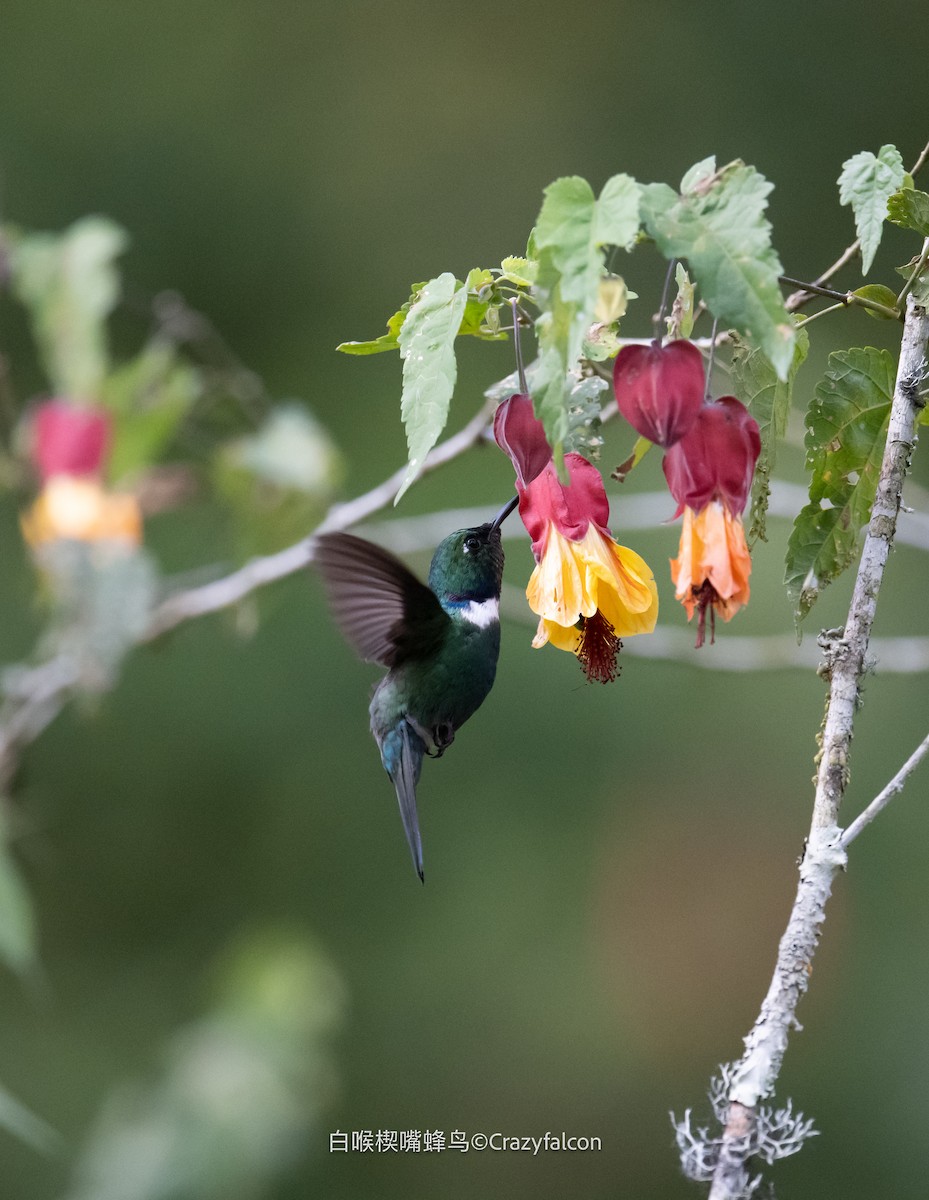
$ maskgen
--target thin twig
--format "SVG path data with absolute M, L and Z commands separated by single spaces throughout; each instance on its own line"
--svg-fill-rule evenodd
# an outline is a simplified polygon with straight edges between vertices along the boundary
M 856 238 L 828 268 L 818 276 L 814 283 L 818 286 L 823 286 L 860 251 L 860 239 Z M 797 311 L 805 305 L 812 297 L 808 288 L 794 292 L 788 297 L 785 303 L 787 310 L 791 312 Z M 909 172 L 910 176 L 915 176 L 925 164 L 929 155 L 929 142 L 922 150 Z
M 9 670 L 3 684 L 4 699 L 0 708 L 0 789 L 8 785 L 16 771 L 21 749 L 38 737 L 68 702 L 80 682 L 78 667 L 68 656 L 59 656 L 34 667 Z M 231 607 L 261 587 L 299 571 L 312 560 L 312 536 L 271 555 L 252 560 L 239 570 L 206 584 L 180 591 L 168 597 L 156 609 L 139 643 L 151 641 L 189 619 Z M 406 475 L 403 467 L 368 493 L 332 507 L 315 533 L 348 528 L 390 505 Z M 494 403 L 488 400 L 467 425 L 435 448 L 426 458 L 421 473 L 426 473 L 458 456 L 485 437 Z
M 845 850 L 860 833 L 887 805 L 891 799 L 902 791 L 908 777 L 929 751 L 929 734 L 891 780 L 842 834 L 841 847 Z
M 745 1040 L 745 1052 L 734 1070 L 728 1094 L 729 1105 L 709 1200 L 735 1200 L 744 1196 L 749 1183 L 750 1136 L 761 1100 L 772 1092 L 777 1079 L 800 998 L 806 990 L 833 879 L 847 861 L 837 817 L 846 786 L 853 724 L 879 590 L 894 534 L 904 479 L 915 441 L 915 427 L 929 331 L 929 317 L 909 296 L 888 431 L 874 506 L 844 630 L 820 637 L 831 689 L 822 733 L 812 821 L 793 909 L 780 945 L 772 981 L 756 1021 Z
M 334 505 L 311 536 L 275 554 L 254 559 L 228 576 L 169 597 L 157 607 L 142 641 L 149 641 L 174 628 L 188 619 L 231 607 L 260 587 L 290 575 L 308 565 L 313 556 L 313 538 L 316 534 L 345 529 L 366 519 L 391 504 L 402 484 L 407 472 L 404 466 L 369 492 L 352 500 Z M 450 461 L 480 441 L 487 431 L 489 418 L 496 404 L 487 402 L 464 428 L 435 447 L 425 459 L 420 474 L 425 474 Z
M 874 312 L 888 319 L 901 319 L 901 311 L 851 291 L 845 293 L 813 283 L 807 283 L 786 275 L 779 275 L 779 283 L 797 287 L 811 296 L 820 296 L 838 301 L 841 306 L 858 306 Z M 905 289 L 900 302 L 905 298 Z M 918 273 L 918 266 L 913 277 Z
M 807 325 L 811 322 L 827 314 L 846 308 L 848 306 L 843 302 L 828 306 L 809 315 L 803 318 L 796 323 L 797 328 Z
M 5 696 L 0 713 L 0 790 L 5 790 L 15 774 L 20 749 L 37 738 L 59 713 L 79 680 L 78 666 L 70 657 L 61 655 L 34 667 L 7 669 L 3 683 Z

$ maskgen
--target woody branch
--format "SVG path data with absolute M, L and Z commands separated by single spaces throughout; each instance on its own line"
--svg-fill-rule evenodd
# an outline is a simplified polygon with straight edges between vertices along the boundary
M 895 531 L 904 480 L 913 451 L 929 329 L 929 316 L 909 296 L 887 438 L 875 501 L 844 629 L 821 635 L 824 658 L 823 672 L 831 684 L 821 740 L 812 821 L 793 908 L 780 945 L 772 981 L 756 1021 L 745 1040 L 745 1052 L 732 1071 L 727 1094 L 728 1104 L 709 1200 L 734 1200 L 745 1195 L 750 1184 L 750 1160 L 757 1151 L 759 1103 L 774 1089 L 800 998 L 806 990 L 833 879 L 847 861 L 837 814 L 849 780 L 849 755 L 855 714 L 881 582 Z

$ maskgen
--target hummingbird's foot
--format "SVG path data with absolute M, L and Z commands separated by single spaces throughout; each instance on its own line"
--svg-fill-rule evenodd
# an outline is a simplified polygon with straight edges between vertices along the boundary
M 447 748 L 454 742 L 455 732 L 454 728 L 451 724 L 446 722 L 433 727 L 432 732 L 432 739 L 435 750 L 432 756 L 437 758 L 442 756 Z
M 441 757 L 445 750 L 452 744 L 455 734 L 455 727 L 449 722 L 443 722 L 429 728 L 424 727 L 408 713 L 405 718 L 406 723 L 423 744 L 423 751 L 426 756 L 436 758 Z

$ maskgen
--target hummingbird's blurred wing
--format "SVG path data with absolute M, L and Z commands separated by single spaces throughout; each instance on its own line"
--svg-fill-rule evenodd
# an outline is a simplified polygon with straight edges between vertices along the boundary
M 408 658 L 426 656 L 435 650 L 446 633 L 450 620 L 433 592 L 416 578 L 400 561 L 387 551 L 363 539 L 344 533 L 319 535 L 313 543 L 313 560 L 321 573 L 332 614 L 347 640 L 363 659 L 392 667 Z

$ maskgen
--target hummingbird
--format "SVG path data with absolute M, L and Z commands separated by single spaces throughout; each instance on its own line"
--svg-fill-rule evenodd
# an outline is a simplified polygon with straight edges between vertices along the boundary
M 387 773 L 394 785 L 407 840 L 417 875 L 424 882 L 422 847 L 415 795 L 424 756 L 439 758 L 451 746 L 457 732 L 487 697 L 495 678 L 500 642 L 499 605 L 504 557 L 499 526 L 519 501 L 514 496 L 491 522 L 453 532 L 440 543 L 433 556 L 426 586 L 389 552 L 357 536 L 344 533 L 321 534 L 315 539 L 313 558 L 320 571 L 334 619 L 361 658 L 389 668 L 375 688 L 370 705 L 370 726 Z

